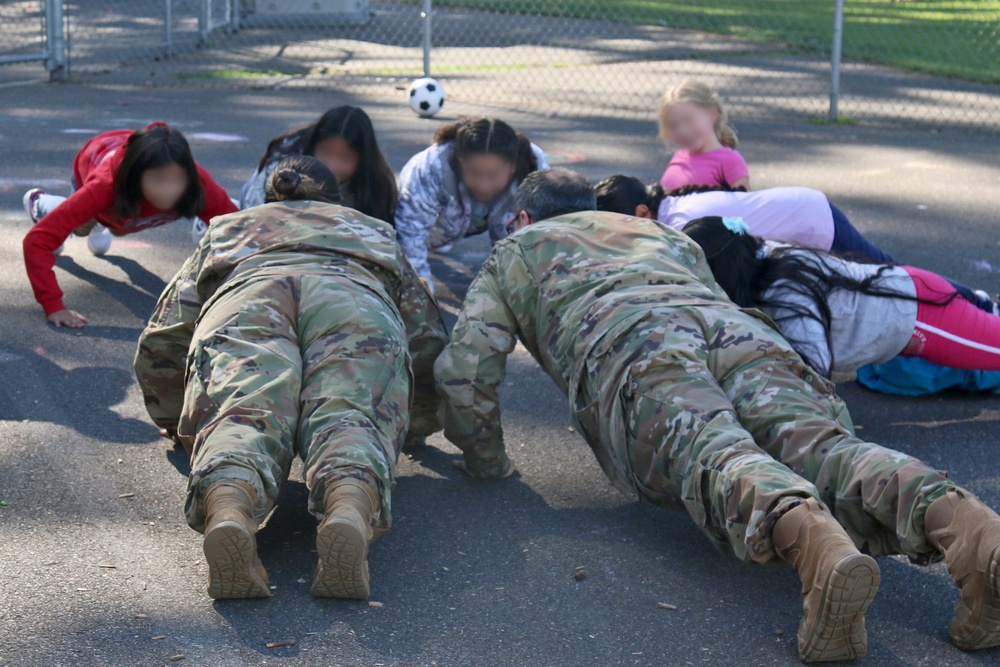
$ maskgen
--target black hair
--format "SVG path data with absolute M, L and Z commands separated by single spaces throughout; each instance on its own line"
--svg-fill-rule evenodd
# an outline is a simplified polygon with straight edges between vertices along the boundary
M 682 230 L 702 248 L 717 283 L 738 306 L 745 308 L 757 308 L 791 313 L 776 320 L 779 327 L 786 321 L 806 317 L 816 320 L 823 326 L 831 361 L 831 368 L 819 368 L 815 360 L 803 357 L 807 363 L 823 375 L 828 376 L 833 365 L 834 352 L 831 339 L 832 316 L 828 303 L 829 294 L 839 289 L 850 290 L 873 296 L 905 299 L 945 306 L 959 295 L 956 291 L 937 301 L 922 299 L 877 286 L 892 265 L 881 265 L 877 272 L 861 281 L 826 269 L 823 260 L 831 254 L 795 247 L 783 247 L 762 257 L 763 240 L 757 237 L 732 232 L 725 226 L 721 217 L 709 216 L 690 221 Z M 815 305 L 815 311 L 793 301 L 766 299 L 765 295 L 772 286 L 780 281 L 785 288 Z
M 172 209 L 182 217 L 195 217 L 201 213 L 205 203 L 205 194 L 201 183 L 197 166 L 187 141 L 182 133 L 162 123 L 157 123 L 129 135 L 122 161 L 115 174 L 113 182 L 114 210 L 123 219 L 138 216 L 143 201 L 142 176 L 148 170 L 176 164 L 184 170 L 189 184 Z
M 679 197 L 710 192 L 747 192 L 747 188 L 744 186 L 733 187 L 724 181 L 719 185 L 687 185 L 667 191 L 660 188 L 660 192 L 662 192 L 664 197 Z
M 284 201 L 316 201 L 337 204 L 341 201 L 338 183 L 332 172 L 317 159 L 307 156 L 294 156 L 283 159 L 277 164 L 269 177 L 265 186 L 265 203 Z
M 666 192 L 659 183 L 644 184 L 639 178 L 619 174 L 605 178 L 596 185 L 598 201 L 598 210 L 614 212 L 633 216 L 638 206 L 645 205 L 656 216 L 664 197 L 678 197 L 709 192 L 747 192 L 746 188 L 742 186 L 735 188 L 726 183 L 717 186 L 695 185 L 687 185 Z
M 514 181 L 522 181 L 531 173 L 538 170 L 538 162 L 529 139 L 503 120 L 485 118 L 468 118 L 440 127 L 435 134 L 433 141 L 437 146 L 453 141 L 454 147 L 451 158 L 451 166 L 456 174 L 461 174 L 460 160 L 472 155 L 483 154 L 496 155 L 515 166 Z
M 605 178 L 596 184 L 597 210 L 619 213 L 626 215 L 635 215 L 636 209 L 641 205 L 646 205 L 648 200 L 646 185 L 637 178 L 619 174 Z
M 614 212 L 634 216 L 639 205 L 645 205 L 656 218 L 661 202 L 666 195 L 659 183 L 644 184 L 639 178 L 618 174 L 606 178 L 599 182 L 595 187 L 597 194 L 597 210 Z
M 514 213 L 524 211 L 536 222 L 575 212 L 596 210 L 596 194 L 594 189 L 584 177 L 570 170 L 559 168 L 551 168 L 529 174 L 521 183 L 514 197 Z
M 271 140 L 257 168 L 263 170 L 267 164 L 277 159 L 298 155 L 314 156 L 317 145 L 326 139 L 341 137 L 359 157 L 358 167 L 351 181 L 356 209 L 365 214 L 393 224 L 395 212 L 398 202 L 398 189 L 395 176 L 378 143 L 374 127 L 368 114 L 359 107 L 345 105 L 329 109 L 313 124 L 287 131 Z

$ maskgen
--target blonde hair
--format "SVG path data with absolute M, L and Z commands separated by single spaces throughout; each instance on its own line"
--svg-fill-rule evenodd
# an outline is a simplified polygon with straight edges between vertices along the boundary
M 717 118 L 715 124 L 715 132 L 718 139 L 723 146 L 735 149 L 739 143 L 736 131 L 730 124 L 727 112 L 720 97 L 717 93 L 702 82 L 692 79 L 685 79 L 673 88 L 666 92 L 661 99 L 659 109 L 659 135 L 665 141 L 669 140 L 666 129 L 666 114 L 671 107 L 678 103 L 689 103 L 705 109 L 714 109 L 717 113 Z

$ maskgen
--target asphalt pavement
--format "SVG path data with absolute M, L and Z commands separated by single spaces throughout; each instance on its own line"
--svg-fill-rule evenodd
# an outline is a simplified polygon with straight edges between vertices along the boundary
M 87 314 L 92 324 L 78 333 L 48 327 L 25 279 L 20 242 L 29 225 L 19 203 L 22 192 L 36 183 L 65 195 L 74 153 L 94 132 L 166 120 L 187 132 L 197 158 L 234 195 L 271 136 L 340 103 L 361 103 L 370 111 L 394 168 L 427 143 L 440 121 L 416 119 L 401 100 L 356 98 L 305 91 L 36 84 L 0 89 L 0 379 L 0 506 L 0 665 L 14 667 L 180 665 L 436 666 L 796 665 L 795 631 L 800 613 L 797 579 L 788 567 L 754 567 L 718 553 L 682 513 L 665 511 L 622 496 L 606 481 L 584 441 L 572 430 L 566 401 L 525 351 L 513 354 L 503 395 L 504 427 L 518 474 L 502 483 L 472 482 L 450 466 L 458 452 L 439 435 L 402 456 L 394 499 L 395 527 L 370 550 L 374 606 L 364 602 L 317 600 L 309 595 L 315 531 L 298 465 L 275 512 L 258 538 L 274 591 L 268 600 L 212 602 L 205 594 L 206 570 L 198 536 L 183 521 L 186 457 L 160 438 L 147 417 L 130 367 L 136 339 L 161 289 L 192 249 L 188 228 L 176 224 L 117 240 L 106 258 L 91 257 L 82 238 L 70 240 L 56 270 L 69 306 Z M 1000 168 L 995 138 L 945 131 L 924 132 L 784 123 L 738 123 L 755 187 L 800 184 L 822 189 L 876 242 L 896 257 L 996 292 L 1000 262 L 996 225 Z M 1000 469 L 995 432 L 1000 413 L 996 397 L 952 395 L 918 399 L 881 396 L 847 382 L 840 386 L 864 437 L 921 457 L 1000 508 Z M 862 665 L 997 665 L 1000 650 L 965 654 L 951 646 L 946 630 L 956 592 L 942 567 L 923 568 L 884 558 L 882 590 L 868 615 L 869 653 Z M 648 122 L 563 119 L 456 104 L 448 114 L 502 113 L 555 158 L 594 179 L 618 172 L 656 178 L 667 160 Z M 484 239 L 474 237 L 434 262 L 446 311 L 453 314 L 469 280 L 490 249 Z

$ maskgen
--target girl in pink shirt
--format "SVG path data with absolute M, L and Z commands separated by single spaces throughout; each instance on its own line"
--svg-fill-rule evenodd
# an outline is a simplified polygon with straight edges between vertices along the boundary
M 660 138 L 677 148 L 661 180 L 662 187 L 668 191 L 687 186 L 724 186 L 749 189 L 749 174 L 746 162 L 736 148 L 738 144 L 736 133 L 728 121 L 728 115 L 717 93 L 702 83 L 691 79 L 686 79 L 665 94 L 660 103 L 659 116 Z

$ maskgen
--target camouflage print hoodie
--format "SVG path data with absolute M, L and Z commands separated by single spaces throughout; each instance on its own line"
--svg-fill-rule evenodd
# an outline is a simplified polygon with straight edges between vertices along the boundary
M 452 243 L 471 233 L 474 201 L 451 165 L 453 142 L 443 144 L 435 144 L 411 158 L 400 173 L 400 199 L 396 214 L 395 224 L 403 251 L 419 275 L 426 280 L 432 280 L 427 258 L 428 250 Z M 520 183 L 515 181 L 492 202 L 479 202 L 490 205 L 485 228 L 494 242 L 505 237 L 507 224 L 513 217 L 513 196 Z M 531 144 L 540 170 L 548 168 L 546 156 L 538 146 Z
M 297 271 L 341 276 L 377 294 L 389 308 L 396 308 L 408 334 L 414 380 L 414 399 L 410 431 L 423 436 L 438 430 L 436 414 L 439 401 L 434 391 L 433 363 L 448 339 L 447 330 L 432 296 L 404 257 L 395 239 L 395 231 L 386 223 L 341 206 L 316 202 L 286 202 L 263 205 L 215 219 L 199 246 L 166 288 L 140 340 L 135 360 L 135 370 L 150 415 L 160 428 L 176 429 L 182 407 L 188 353 L 200 314 L 211 307 L 212 299 L 262 274 L 286 275 Z

